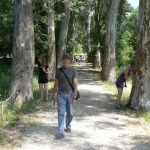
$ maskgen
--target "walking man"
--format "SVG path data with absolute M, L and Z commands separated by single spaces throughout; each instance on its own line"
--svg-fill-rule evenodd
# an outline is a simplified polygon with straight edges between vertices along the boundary
M 70 67 L 71 59 L 68 53 L 63 56 L 63 66 L 57 70 L 56 75 L 54 86 L 54 92 L 52 97 L 53 101 L 57 92 L 57 97 L 58 115 L 58 130 L 56 136 L 55 134 L 56 139 L 64 138 L 64 131 L 67 132 L 71 132 L 71 122 L 73 118 L 72 110 L 72 106 L 75 106 L 76 102 L 77 88 L 78 87 L 77 72 L 74 68 Z M 71 86 L 70 87 L 69 80 L 73 87 L 73 90 Z M 66 121 L 66 127 L 64 130 L 64 124 Z

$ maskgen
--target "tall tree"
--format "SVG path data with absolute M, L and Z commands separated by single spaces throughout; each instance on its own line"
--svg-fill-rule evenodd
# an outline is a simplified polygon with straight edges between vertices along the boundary
M 95 55 L 97 59 L 94 59 L 98 61 L 95 61 L 95 65 L 93 66 L 101 68 L 101 56 L 102 46 L 103 44 L 101 39 L 103 39 L 102 32 L 104 32 L 105 27 L 106 17 L 107 6 L 109 3 L 109 1 L 101 0 L 97 0 L 93 2 L 95 2 L 95 12 L 94 19 L 95 23 L 96 35 L 97 35 L 95 39 L 94 40 L 95 44 L 97 45 L 96 48 L 96 55 Z
M 92 10 L 91 9 L 90 4 L 87 8 L 86 14 L 87 18 L 87 52 L 90 52 L 91 50 L 91 18 L 93 14 Z
M 48 4 L 48 0 L 35 0 L 37 1 L 33 1 L 33 9 L 34 25 L 34 31 L 35 35 L 34 33 L 35 41 L 35 55 L 36 59 L 42 56 L 47 57 L 49 47 L 48 34 L 48 15 L 49 9 Z
M 106 31 L 105 47 L 104 58 L 103 56 L 102 73 L 102 79 L 105 80 L 114 82 L 116 79 L 115 67 L 116 63 L 116 57 L 115 53 L 116 45 L 116 27 L 117 19 L 118 9 L 120 1 L 121 0 L 111 0 L 109 9 L 108 13 L 108 17 Z
M 14 32 L 13 51 L 12 55 L 13 55 L 12 59 L 11 78 L 11 94 L 17 105 L 21 106 L 24 102 L 33 98 L 32 81 L 34 65 L 34 54 L 35 56 L 34 49 L 34 31 L 33 26 L 32 7 L 32 0 L 16 0 L 14 1 L 15 11 L 15 19 Z
M 61 21 L 59 25 L 59 31 L 58 29 L 57 34 L 56 39 L 57 37 L 56 43 L 57 41 L 56 46 L 56 47 L 57 51 L 56 49 L 57 63 L 57 67 L 60 67 L 62 64 L 61 65 L 62 61 L 62 57 L 63 55 L 66 51 L 67 38 L 68 30 L 70 15 L 70 11 L 68 6 L 67 3 L 58 2 L 58 4 L 62 6 L 63 12 L 64 15 L 62 16 Z
M 56 63 L 56 57 L 55 42 L 55 28 L 54 13 L 54 0 L 50 0 L 52 1 L 49 0 L 49 6 L 48 19 L 48 38 L 49 42 L 47 43 L 49 43 L 48 58 L 48 65 L 51 69 L 51 74 L 50 79 L 55 79 Z
M 129 104 L 130 106 L 130 103 L 133 108 L 143 108 L 147 110 L 148 111 L 150 111 L 150 83 L 149 85 L 150 79 L 150 34 L 149 36 L 150 28 L 150 1 L 148 0 L 140 0 L 139 11 L 139 25 L 137 42 L 137 46 L 135 62 L 135 68 L 137 68 L 137 71 L 133 81 L 133 85 L 130 97 Z
M 70 52 L 75 54 L 80 53 L 82 53 L 84 48 L 82 47 L 87 47 L 87 17 L 84 17 L 88 15 L 87 14 L 85 10 L 86 4 L 85 0 L 78 0 L 70 2 L 69 0 L 70 4 L 70 8 L 71 12 L 70 16 L 69 27 L 68 33 L 67 52 Z
M 101 35 L 101 31 L 105 24 L 106 13 L 107 5 L 109 4 L 106 4 L 110 1 L 101 0 L 97 0 L 96 2 L 95 0 L 95 17 L 94 15 L 95 19 L 94 17 L 95 21 L 96 29 L 98 36 L 98 44 L 99 42 L 98 46 L 100 43 Z
M 116 55 L 117 67 L 120 71 L 123 70 L 129 66 L 129 64 L 133 63 L 133 62 L 135 58 L 136 45 L 137 37 L 137 32 L 138 14 L 138 10 L 134 10 L 126 0 L 122 0 L 121 2 L 120 0 L 120 4 L 118 12 L 118 16 L 117 31 L 116 49 Z

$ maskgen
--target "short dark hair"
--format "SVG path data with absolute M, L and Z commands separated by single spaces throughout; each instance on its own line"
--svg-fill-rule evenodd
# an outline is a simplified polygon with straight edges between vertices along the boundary
M 63 56 L 63 60 L 66 59 L 70 59 L 71 61 L 71 57 L 69 53 L 65 53 Z

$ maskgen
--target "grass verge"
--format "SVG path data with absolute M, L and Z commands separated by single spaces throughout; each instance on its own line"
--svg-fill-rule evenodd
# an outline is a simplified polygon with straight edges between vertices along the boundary
M 126 106 L 127 102 L 128 103 L 129 98 L 132 85 L 131 84 L 131 80 L 127 82 L 127 87 L 123 89 L 122 100 L 123 108 L 121 109 L 122 113 L 127 114 L 125 115 L 130 115 L 135 117 L 144 119 L 146 122 L 150 122 L 150 112 L 146 112 L 143 110 L 134 110 L 127 107 Z M 101 81 L 102 83 L 103 88 L 107 91 L 107 93 L 111 95 L 111 100 L 116 101 L 117 97 L 117 89 L 115 84 L 114 83 L 106 82 Z
M 23 130 L 26 126 L 30 126 L 34 122 L 34 118 L 36 117 L 32 117 L 33 115 L 35 116 L 36 114 L 42 107 L 46 103 L 43 101 L 39 101 L 40 94 L 39 90 L 38 79 L 38 70 L 36 67 L 34 71 L 33 82 L 33 91 L 34 99 L 29 101 L 25 103 L 21 109 L 18 108 L 14 106 L 9 103 L 5 103 L 4 106 L 4 114 L 1 118 L 0 116 L 0 149 L 13 142 L 16 133 L 10 131 L 12 131 Z M 6 99 L 9 88 L 10 70 L 10 65 L 4 65 L 4 66 L 0 68 L 0 101 L 2 101 Z M 52 89 L 53 85 L 53 82 L 50 82 L 48 86 L 49 89 Z M 18 138 L 18 136 L 15 137 Z

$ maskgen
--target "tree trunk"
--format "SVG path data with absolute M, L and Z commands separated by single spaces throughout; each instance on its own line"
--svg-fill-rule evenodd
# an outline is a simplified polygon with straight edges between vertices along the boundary
M 97 31 L 98 37 L 98 44 L 100 48 L 101 31 L 105 24 L 105 20 L 106 14 L 105 16 L 107 6 L 109 2 L 104 0 L 96 0 L 98 1 L 94 4 L 96 5 L 95 8 L 95 23 Z
M 13 95 L 12 99 L 14 100 L 17 105 L 21 106 L 24 102 L 33 98 L 32 81 L 34 66 L 34 59 L 35 55 L 34 48 L 34 29 L 33 25 L 32 6 L 32 0 L 16 0 L 14 1 L 15 9 L 15 17 L 14 36 L 13 47 L 12 58 L 11 77 L 11 81 L 10 94 Z
M 98 50 L 96 52 L 94 66 L 94 68 L 101 68 L 101 57 L 99 48 L 99 44 L 97 47 Z
M 69 26 L 68 33 L 69 33 L 67 37 L 68 42 L 70 39 L 76 39 L 76 32 L 77 34 L 76 27 L 76 16 L 72 11 L 70 14 Z
M 139 11 L 139 29 L 137 43 L 137 47 L 135 63 L 135 68 L 137 68 L 137 71 L 134 77 L 133 82 L 132 92 L 131 92 L 129 104 L 131 104 L 132 107 L 136 109 L 140 108 L 144 108 L 145 110 L 150 111 L 150 33 L 150 1 L 148 0 L 140 0 Z
M 70 16 L 70 11 L 67 5 L 65 3 L 64 6 L 64 12 L 63 10 L 64 16 L 63 15 L 61 23 L 60 27 L 58 40 L 57 47 L 57 55 L 56 53 L 57 57 L 57 67 L 60 67 L 62 64 L 62 59 L 63 55 L 66 51 L 67 36 L 68 32 L 68 28 Z
M 50 7 L 48 19 L 48 33 L 49 37 L 48 41 L 49 39 L 49 43 L 48 58 L 48 66 L 49 66 L 51 70 L 51 75 L 50 73 L 49 79 L 55 80 L 53 79 L 55 79 L 56 65 L 56 57 L 55 42 L 55 30 L 54 15 L 54 9 L 53 5 L 51 6 L 50 4 L 49 8 Z
M 89 8 L 87 16 L 87 52 L 89 53 L 91 50 L 91 34 L 90 36 L 91 32 L 91 21 L 92 13 L 90 9 L 91 8 Z
M 93 65 L 97 68 L 101 68 L 101 53 L 100 49 L 101 45 L 101 31 L 105 24 L 105 18 L 106 14 L 105 16 L 106 10 L 106 6 L 108 5 L 108 1 L 102 0 L 99 0 L 95 1 L 95 18 L 94 16 L 95 21 L 95 25 L 97 32 L 98 37 L 97 42 L 97 47 L 96 58 L 95 65 Z
M 110 6 L 108 14 L 107 29 L 106 34 L 105 45 L 106 45 L 103 59 L 102 70 L 102 79 L 108 81 L 114 82 L 116 79 L 115 67 L 116 63 L 116 55 L 115 51 L 116 47 L 116 29 L 117 19 L 118 9 L 120 1 L 121 0 L 111 0 Z

